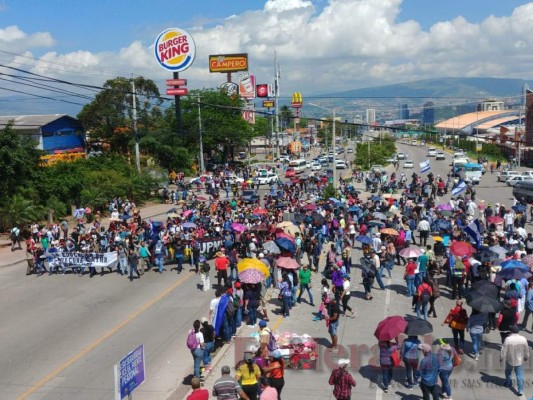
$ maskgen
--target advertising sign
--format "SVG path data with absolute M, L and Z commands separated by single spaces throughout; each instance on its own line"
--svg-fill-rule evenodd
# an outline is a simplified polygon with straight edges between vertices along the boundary
M 256 86 L 256 94 L 258 98 L 262 98 L 267 97 L 269 96 L 269 92 L 268 87 L 270 85 L 264 84 L 259 84 L 257 85 Z
M 262 105 L 265 108 L 273 108 L 275 105 L 275 101 L 273 100 L 263 100 Z
M 166 94 L 169 95 L 180 96 L 184 96 L 188 94 L 188 89 L 186 88 L 169 88 L 167 89 L 166 90 Z
M 302 96 L 300 92 L 295 92 L 292 94 L 291 103 L 291 107 L 294 108 L 301 108 L 303 104 Z
M 242 116 L 244 120 L 251 124 L 255 124 L 255 113 L 253 109 L 246 109 L 242 110 Z
M 115 400 L 120 400 L 129 395 L 139 386 L 145 381 L 145 367 L 144 346 L 140 345 L 122 359 L 114 366 L 115 378 Z
M 476 144 L 476 152 L 481 152 L 482 150 L 482 143 L 478 142 Z
M 248 56 L 246 52 L 241 54 L 209 55 L 209 68 L 210 72 L 218 72 L 222 73 L 244 71 L 248 71 Z
M 239 79 L 239 96 L 244 99 L 251 100 L 255 99 L 255 76 L 251 75 L 247 72 L 245 72 L 240 74 Z
M 187 80 L 185 79 L 167 79 L 166 81 L 166 85 L 169 86 L 186 86 L 187 84 Z
M 226 92 L 229 97 L 235 96 L 238 95 L 239 88 L 237 84 L 232 82 L 224 82 L 220 87 L 221 90 Z
M 184 30 L 179 28 L 168 28 L 159 34 L 155 42 L 154 47 L 155 58 L 161 67 L 172 72 L 179 72 L 185 70 L 191 66 L 195 58 L 195 44 L 191 35 Z

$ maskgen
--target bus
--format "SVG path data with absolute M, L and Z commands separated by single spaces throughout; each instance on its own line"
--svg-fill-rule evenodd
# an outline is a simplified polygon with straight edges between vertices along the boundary
M 465 176 L 465 180 L 467 183 L 478 184 L 479 184 L 482 174 L 482 165 L 477 163 L 467 163 L 464 167 Z
M 289 167 L 293 167 L 296 173 L 299 174 L 304 172 L 307 166 L 307 163 L 305 159 L 299 159 L 297 160 L 293 160 L 289 162 Z

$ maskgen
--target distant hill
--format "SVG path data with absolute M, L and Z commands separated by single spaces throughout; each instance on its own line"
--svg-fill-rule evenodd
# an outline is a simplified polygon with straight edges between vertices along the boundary
M 352 90 L 326 95 L 333 97 L 337 96 L 342 97 L 430 97 L 465 97 L 470 98 L 501 97 L 518 96 L 521 92 L 524 84 L 529 83 L 521 79 L 491 78 L 457 78 L 449 77 L 445 78 L 429 79 L 390 85 L 371 87 Z

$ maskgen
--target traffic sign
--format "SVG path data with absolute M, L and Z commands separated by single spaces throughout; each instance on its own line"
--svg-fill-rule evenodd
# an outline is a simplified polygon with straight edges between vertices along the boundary
M 183 96 L 188 94 L 188 89 L 186 88 L 168 88 L 170 89 L 166 89 L 166 94 L 169 95 L 179 96 Z
M 167 79 L 166 81 L 166 85 L 169 86 L 186 86 L 187 84 L 187 80 L 185 79 Z
M 115 382 L 115 400 L 121 400 L 125 397 L 131 395 L 132 391 L 145 382 L 145 366 L 144 347 L 142 344 L 132 351 L 122 359 L 114 366 Z

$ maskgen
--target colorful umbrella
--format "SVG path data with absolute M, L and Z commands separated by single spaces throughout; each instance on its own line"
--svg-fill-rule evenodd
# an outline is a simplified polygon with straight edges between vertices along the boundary
M 254 269 L 260 271 L 264 277 L 268 277 L 270 275 L 270 271 L 266 264 L 265 264 L 261 261 L 258 259 L 248 258 L 246 258 L 242 260 L 237 264 L 237 270 L 239 273 L 245 271 L 245 270 Z
M 262 225 L 255 225 L 251 227 L 250 226 L 249 231 L 254 232 L 264 232 L 268 231 L 268 228 L 266 226 Z
M 293 237 L 295 237 L 297 233 L 301 234 L 300 228 L 292 222 L 288 221 L 284 221 L 275 226 L 277 227 L 275 228 L 281 229 L 284 231 L 283 232 Z
M 231 227 L 234 231 L 242 233 L 242 232 L 246 231 L 247 227 L 244 225 L 240 223 L 233 223 L 232 222 Z
M 388 341 L 394 339 L 404 332 L 404 331 L 407 326 L 407 321 L 405 321 L 403 317 L 399 316 L 390 316 L 381 321 L 378 325 L 373 335 L 380 341 Z
M 451 205 L 447 204 L 439 204 L 437 207 L 438 210 L 445 211 L 453 211 L 453 207 Z
M 384 228 L 379 231 L 383 234 L 394 236 L 398 236 L 399 234 L 399 232 L 392 228 Z
M 183 217 L 186 218 L 192 214 L 192 210 L 185 210 L 183 213 Z
M 268 210 L 267 210 L 263 208 L 255 208 L 252 213 L 255 215 L 264 215 L 268 214 Z
M 498 216 L 492 216 L 487 218 L 487 222 L 490 224 L 501 224 L 505 221 L 504 220 L 502 217 Z
M 294 242 L 284 237 L 278 237 L 275 242 L 280 249 L 286 250 L 292 253 L 294 253 L 296 249 L 296 246 Z
M 532 273 L 528 271 L 527 272 L 519 268 L 505 268 L 507 269 L 502 269 L 498 274 L 500 277 L 507 280 L 510 279 L 520 280 L 525 278 L 526 279 L 532 276 Z
M 185 228 L 190 228 L 194 229 L 197 228 L 197 225 L 191 222 L 186 222 L 182 224 L 182 227 Z
M 433 236 L 433 240 L 436 242 L 442 242 L 443 240 L 444 239 L 440 236 Z
M 533 254 L 529 254 L 521 258 L 521 261 L 525 264 L 531 268 L 533 268 Z
M 380 212 L 375 212 L 371 215 L 375 218 L 379 220 L 386 220 L 387 218 L 388 217 L 384 214 Z
M 399 255 L 405 258 L 417 258 L 421 255 L 423 254 L 422 250 L 419 248 L 415 246 L 409 246 L 400 251 Z
M 206 201 L 207 199 L 206 197 L 202 196 L 196 196 L 196 199 L 202 201 Z
M 261 282 L 264 278 L 263 274 L 259 271 L 255 269 L 246 269 L 238 274 L 239 278 L 239 280 L 243 283 L 257 284 L 257 283 Z
M 380 228 L 384 227 L 385 225 L 382 221 L 376 220 L 370 220 L 367 225 L 370 227 L 374 226 Z
M 290 257 L 281 257 L 276 260 L 277 267 L 288 269 L 292 269 L 294 270 L 299 268 L 300 266 L 296 260 Z
M 295 239 L 293 236 L 286 233 L 282 231 L 278 231 L 277 233 L 276 231 L 276 237 L 277 239 L 282 238 L 284 238 L 294 243 L 295 243 Z
M 475 252 L 476 251 L 474 247 L 470 244 L 466 242 L 455 242 L 450 246 L 450 250 L 452 254 L 458 257 L 465 257 L 463 256 L 471 257 Z
M 528 272 L 530 269 L 527 265 L 520 260 L 514 259 L 510 259 L 505 261 L 500 264 L 503 270 L 511 268 L 516 268 L 525 272 Z

